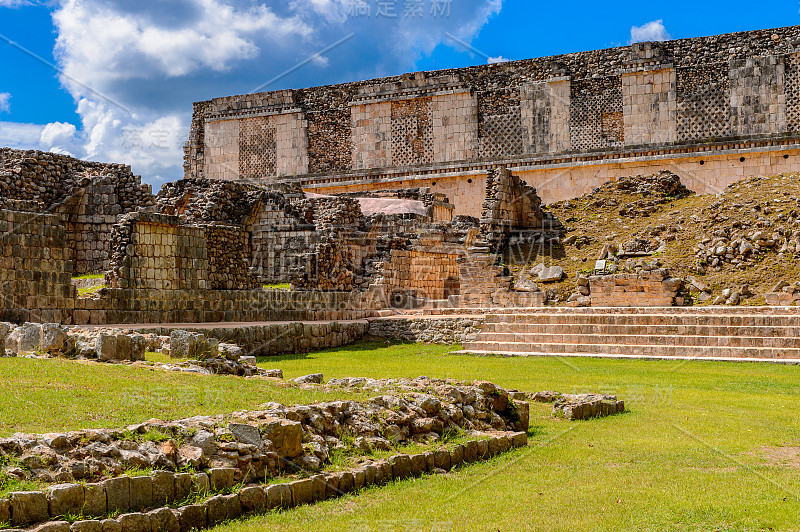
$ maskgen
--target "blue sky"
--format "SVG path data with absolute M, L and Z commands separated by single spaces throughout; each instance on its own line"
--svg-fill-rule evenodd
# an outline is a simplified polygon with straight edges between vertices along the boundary
M 0 0 L 0 145 L 57 151 L 83 158 L 128 163 L 152 185 L 182 177 L 182 144 L 186 141 L 192 101 L 248 92 L 306 60 L 305 65 L 273 81 L 265 90 L 311 86 L 406 72 L 484 64 L 487 60 L 520 59 L 629 44 L 635 26 L 639 40 L 691 37 L 800 24 L 798 1 L 771 1 L 768 8 L 758 9 L 750 2 L 617 2 L 611 10 L 605 2 L 537 2 L 530 0 L 293 0 L 280 2 L 251 0 L 113 0 Z M 58 68 L 59 72 L 4 42 L 9 39 Z M 473 52 L 454 42 L 446 33 L 472 45 Z M 345 38 L 343 42 L 322 55 L 314 54 Z

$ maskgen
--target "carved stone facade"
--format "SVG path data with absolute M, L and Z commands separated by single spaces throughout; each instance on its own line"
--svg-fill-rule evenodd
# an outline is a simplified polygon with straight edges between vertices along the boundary
M 776 159 L 779 166 L 773 172 L 800 169 L 800 111 L 797 43 L 800 39 L 800 27 L 791 27 L 654 43 L 459 69 L 413 74 L 338 85 L 222 98 L 196 103 L 185 165 L 186 176 L 262 181 L 287 180 L 321 193 L 423 187 L 448 195 L 456 204 L 456 214 L 479 216 L 486 174 L 500 163 L 536 187 L 546 202 L 580 195 L 609 179 L 639 173 L 651 173 L 668 166 L 699 192 L 712 192 L 736 179 L 738 172 L 719 173 L 743 162 L 758 174 Z

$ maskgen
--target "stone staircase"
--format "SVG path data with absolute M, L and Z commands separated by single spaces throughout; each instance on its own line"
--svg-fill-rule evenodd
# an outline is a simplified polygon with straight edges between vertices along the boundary
M 464 344 L 465 351 L 474 354 L 508 356 L 587 356 L 606 357 L 751 359 L 800 362 L 800 309 L 792 307 L 711 307 L 693 308 L 670 307 L 666 308 L 561 308 L 493 309 L 487 312 L 484 328 L 475 340 Z

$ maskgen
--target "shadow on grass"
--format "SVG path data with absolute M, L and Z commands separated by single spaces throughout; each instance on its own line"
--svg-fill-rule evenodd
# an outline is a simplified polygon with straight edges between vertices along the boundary
M 259 356 L 257 359 L 258 363 L 276 363 L 290 361 L 310 360 L 313 356 L 345 352 L 354 354 L 372 352 L 393 347 L 410 348 L 415 346 L 422 349 L 430 344 L 421 344 L 407 341 L 393 340 L 368 340 L 366 341 L 359 341 L 355 343 L 342 346 L 304 353 L 287 354 L 268 356 Z M 457 346 L 452 346 L 455 351 Z

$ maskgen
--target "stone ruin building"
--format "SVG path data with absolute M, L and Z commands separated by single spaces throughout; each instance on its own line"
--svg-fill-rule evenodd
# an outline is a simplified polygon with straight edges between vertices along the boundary
M 185 148 L 184 179 L 165 184 L 156 195 L 125 165 L 83 162 L 61 155 L 0 149 L 0 222 L 3 226 L 0 319 L 84 324 L 171 323 L 365 318 L 389 308 L 534 307 L 545 305 L 549 295 L 534 283 L 513 279 L 507 270 L 509 245 L 526 247 L 530 256 L 549 255 L 564 234 L 560 222 L 541 209 L 542 202 L 573 197 L 622 176 L 671 168 L 692 190 L 709 193 L 744 175 L 797 170 L 800 151 L 800 26 L 656 43 L 452 70 L 413 74 L 332 86 L 225 97 L 195 104 L 190 136 Z M 86 273 L 104 273 L 103 288 L 79 298 L 72 278 Z M 538 277 L 560 278 L 560 270 L 547 268 Z M 670 285 L 657 301 L 670 301 L 675 294 Z M 291 283 L 292 290 L 264 289 L 278 283 Z
M 464 68 L 410 74 L 337 85 L 224 97 L 195 103 L 190 138 L 185 149 L 185 177 L 299 184 L 304 190 L 321 193 L 427 188 L 450 198 L 456 215 L 480 216 L 488 172 L 502 164 L 535 188 L 546 203 L 581 195 L 614 178 L 672 170 L 696 193 L 716 192 L 744 176 L 797 170 L 800 129 L 800 26 L 783 28 L 661 42 L 645 42 L 630 46 Z

